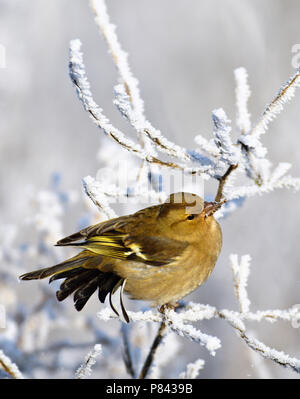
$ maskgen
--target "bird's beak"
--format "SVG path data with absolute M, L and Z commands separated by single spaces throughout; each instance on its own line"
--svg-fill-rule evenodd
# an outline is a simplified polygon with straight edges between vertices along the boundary
M 205 200 L 204 204 L 204 208 L 203 211 L 205 215 L 205 217 L 212 216 L 217 210 L 221 208 L 225 201 L 219 202 L 206 202 Z

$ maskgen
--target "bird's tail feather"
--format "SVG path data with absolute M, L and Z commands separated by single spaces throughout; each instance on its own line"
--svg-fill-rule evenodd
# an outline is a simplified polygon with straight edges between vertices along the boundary
M 60 302 L 63 300 L 73 293 L 74 293 L 74 306 L 79 311 L 84 307 L 88 300 L 98 288 L 98 297 L 101 302 L 104 303 L 106 296 L 112 293 L 116 285 L 120 282 L 121 278 L 112 272 L 102 272 L 96 267 L 100 265 L 103 259 L 102 256 L 93 253 L 89 251 L 82 251 L 82 252 L 66 261 L 54 266 L 34 271 L 29 273 L 24 274 L 19 278 L 23 280 L 42 279 L 51 276 L 49 283 L 58 279 L 65 279 L 61 284 L 59 289 L 56 293 L 57 298 Z
M 94 258 L 94 255 L 89 251 L 82 251 L 77 255 L 63 262 L 53 266 L 41 269 L 21 275 L 19 278 L 22 280 L 43 279 L 60 273 L 69 271 L 80 267 L 86 263 L 90 258 Z M 56 278 L 53 277 L 52 280 Z

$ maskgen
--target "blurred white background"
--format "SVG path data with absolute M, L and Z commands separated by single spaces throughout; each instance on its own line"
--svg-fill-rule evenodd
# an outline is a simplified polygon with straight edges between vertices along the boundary
M 62 221 L 65 235 L 75 231 L 84 212 L 81 179 L 88 174 L 94 176 L 99 168 L 98 151 L 108 141 L 99 130 L 92 124 L 77 98 L 68 75 L 68 48 L 70 39 L 81 38 L 85 62 L 95 99 L 112 121 L 125 132 L 130 131 L 112 104 L 113 87 L 116 83 L 117 75 L 103 39 L 100 37 L 87 1 L 53 0 L 0 0 L 1 19 L 0 28 L 0 43 L 6 48 L 6 68 L 0 69 L 0 182 L 0 212 L 2 225 L 12 224 L 20 228 L 17 244 L 34 241 L 34 229 L 23 225 L 28 215 L 28 202 L 23 198 L 31 186 L 40 191 L 47 188 L 53 174 L 60 173 L 63 189 L 76 191 L 80 197 L 79 204 L 70 205 Z M 282 85 L 295 71 L 292 65 L 292 46 L 300 41 L 299 13 L 300 2 L 296 0 L 185 0 L 151 0 L 108 0 L 107 5 L 111 19 L 117 26 L 117 32 L 124 49 L 129 53 L 129 60 L 133 73 L 139 80 L 148 119 L 171 140 L 188 148 L 194 148 L 193 136 L 200 133 L 209 139 L 212 130 L 211 111 L 222 106 L 230 119 L 235 120 L 234 69 L 243 65 L 248 71 L 251 90 L 250 111 L 254 123 Z M 299 239 L 300 207 L 298 194 L 291 191 L 278 191 L 248 200 L 241 209 L 222 222 L 224 239 L 223 250 L 213 274 L 206 283 L 187 299 L 224 308 L 237 309 L 228 257 L 230 253 L 252 254 L 252 270 L 249 282 L 249 292 L 253 310 L 280 308 L 284 309 L 300 302 Z M 262 377 L 257 364 L 263 363 L 270 378 L 297 378 L 296 374 L 264 360 L 250 350 L 223 321 L 202 322 L 203 331 L 222 339 L 222 347 L 213 359 L 203 348 L 191 343 L 182 342 L 181 355 L 189 362 L 201 356 L 207 362 L 200 378 L 258 378 Z M 300 144 L 300 91 L 269 129 L 263 140 L 274 166 L 281 161 L 293 163 L 292 176 L 300 176 L 299 144 Z M 300 357 L 300 331 L 280 322 L 271 325 L 263 323 L 250 325 L 257 337 L 267 344 L 296 357 Z M 34 284 L 48 284 L 41 282 L 19 284 L 16 280 L 14 289 L 19 301 L 36 302 L 34 297 L 28 297 Z M 90 302 L 84 310 L 93 314 L 100 308 L 96 299 Z M 77 315 L 70 300 L 67 304 L 75 319 Z M 54 377 L 67 377 L 58 369 Z M 93 376 L 103 379 L 100 368 Z M 128 308 L 138 306 L 128 300 Z M 28 271 L 40 265 L 28 265 Z M 9 266 L 2 262 L 0 269 Z

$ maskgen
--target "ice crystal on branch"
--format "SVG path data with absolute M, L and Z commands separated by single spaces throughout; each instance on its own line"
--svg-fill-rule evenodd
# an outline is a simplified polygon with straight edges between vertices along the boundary
M 290 101 L 294 97 L 296 89 L 300 86 L 300 67 L 293 76 L 284 84 L 283 84 L 275 98 L 272 101 L 266 108 L 263 113 L 262 116 L 258 122 L 253 128 L 250 134 L 256 139 L 259 139 L 261 135 L 265 134 L 267 132 L 270 122 L 274 120 L 282 111 L 284 109 L 284 105 Z
M 189 363 L 186 367 L 186 371 L 180 373 L 179 378 L 184 379 L 196 379 L 201 369 L 203 369 L 205 363 L 204 360 L 200 359 L 199 359 L 192 363 Z
M 236 165 L 238 162 L 238 155 L 237 148 L 233 144 L 230 136 L 231 130 L 231 121 L 227 117 L 223 109 L 218 109 L 213 111 L 212 115 L 214 126 L 214 131 L 213 129 L 214 136 L 214 140 L 216 145 L 219 149 L 220 156 L 220 160 L 230 165 Z
M 238 256 L 234 254 L 230 256 L 230 259 L 232 267 L 234 278 L 234 282 L 236 291 L 236 295 L 238 299 L 240 304 L 240 308 L 242 313 L 246 313 L 249 311 L 250 301 L 248 297 L 246 288 L 247 286 L 247 282 L 250 271 L 250 264 L 251 258 L 248 254 L 242 257 L 240 263 L 238 261 Z
M 17 365 L 11 361 L 11 360 L 8 356 L 7 357 L 1 349 L 0 351 L 0 368 L 1 368 L 14 379 L 22 379 L 24 378 Z
M 250 88 L 248 84 L 248 76 L 247 72 L 245 68 L 241 67 L 242 68 L 237 68 L 234 72 L 236 83 L 236 100 L 237 114 L 236 123 L 239 130 L 241 134 L 247 133 L 251 128 L 251 122 L 250 118 L 251 116 L 248 110 L 248 101 L 250 97 L 251 93 Z
M 85 363 L 80 366 L 75 375 L 76 379 L 84 379 L 88 377 L 92 374 L 92 368 L 96 361 L 97 356 L 99 356 L 102 352 L 102 347 L 100 344 L 96 344 L 93 349 L 93 350 L 89 352 L 85 359 Z

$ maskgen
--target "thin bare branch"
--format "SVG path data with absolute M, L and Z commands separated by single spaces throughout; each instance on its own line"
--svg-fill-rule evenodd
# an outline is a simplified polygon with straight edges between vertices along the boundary
M 139 375 L 139 379 L 145 379 L 150 370 L 150 368 L 154 360 L 154 359 L 157 349 L 161 343 L 165 335 L 167 325 L 164 320 L 163 322 L 161 322 L 161 323 L 156 336 L 154 340 L 148 355 L 143 366 L 141 371 Z

